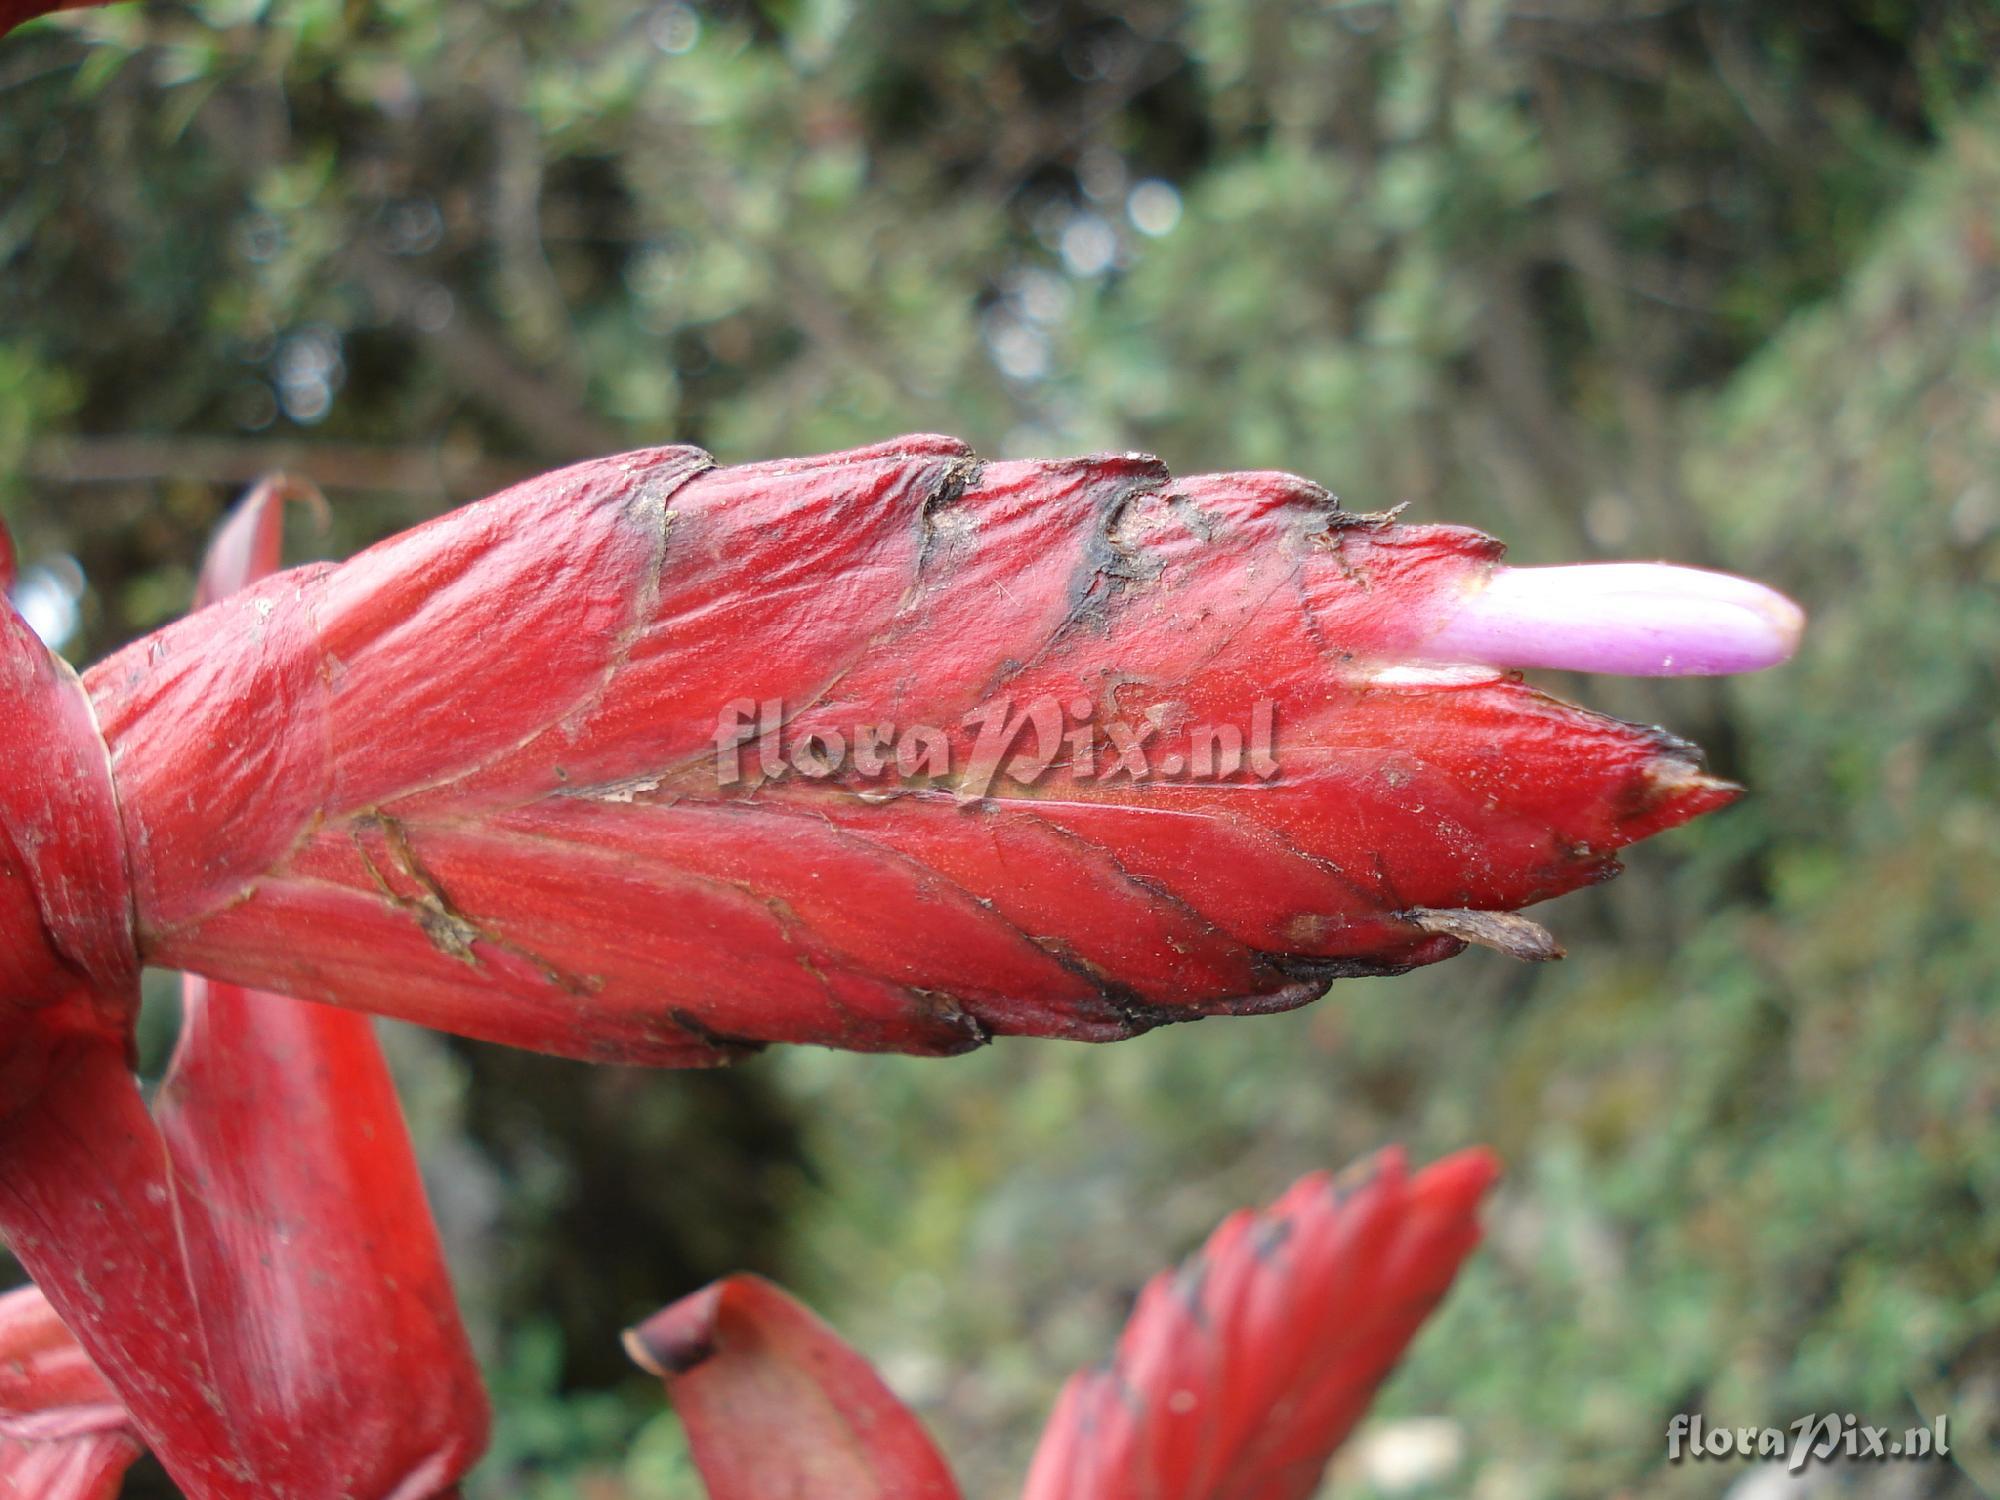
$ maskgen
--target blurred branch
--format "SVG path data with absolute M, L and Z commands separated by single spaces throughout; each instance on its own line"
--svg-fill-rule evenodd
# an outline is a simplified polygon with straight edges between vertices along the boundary
M 589 361 L 579 343 L 571 314 L 545 251 L 542 219 L 542 201 L 547 167 L 540 128 L 521 102 L 530 90 L 528 71 L 518 40 L 512 39 L 490 64 L 489 96 L 496 150 L 492 176 L 492 219 L 503 289 L 516 306 L 514 330 L 530 350 L 555 358 L 568 385 L 582 386 Z
M 540 471 L 538 467 L 438 448 L 382 447 L 352 444 L 126 435 L 81 436 L 37 445 L 28 456 L 25 473 L 37 482 L 78 485 L 184 480 L 243 485 L 281 469 L 309 477 L 324 488 L 468 498 L 489 494 Z
M 569 461 L 618 451 L 631 445 L 619 428 L 592 415 L 581 398 L 524 364 L 502 338 L 474 323 L 461 299 L 442 328 L 417 326 L 413 314 L 430 282 L 371 250 L 356 246 L 348 262 L 377 301 L 418 338 L 420 348 L 432 353 L 459 388 L 512 422 L 537 450 L 557 461 Z
M 782 291 L 781 306 L 828 362 L 868 371 L 912 409 L 922 401 L 893 353 L 863 327 L 864 311 L 851 306 L 811 255 L 794 254 L 782 240 L 766 240 L 744 222 L 734 185 L 726 175 L 698 166 L 692 175 L 696 196 L 708 220 L 711 237 L 753 247 Z M 689 139 L 686 159 L 699 164 L 699 142 Z
M 1595 476 L 1598 487 L 1608 483 L 1636 494 L 1635 524 L 1644 530 L 1631 540 L 1684 557 L 1712 560 L 1713 548 L 1680 482 L 1682 439 L 1670 398 L 1654 371 L 1669 365 L 1680 317 L 1662 324 L 1631 290 L 1636 278 L 1624 245 L 1607 227 L 1607 209 L 1592 180 L 1600 176 L 1583 159 L 1584 126 L 1572 108 L 1567 82 L 1557 69 L 1543 62 L 1537 69 L 1536 101 L 1557 179 L 1555 241 L 1567 264 L 1578 272 L 1577 291 L 1595 343 L 1604 350 L 1613 375 L 1622 430 L 1612 454 L 1597 455 L 1612 465 Z
M 557 463 L 613 452 L 631 446 L 617 427 L 591 414 L 574 380 L 552 379 L 528 366 L 504 338 L 475 324 L 464 297 L 456 297 L 450 316 L 441 327 L 424 324 L 416 315 L 432 282 L 362 243 L 352 245 L 344 262 L 387 314 L 411 330 L 421 348 L 433 354 L 457 387 L 512 423 L 538 452 Z M 219 95 L 199 117 L 207 143 L 253 177 L 266 169 L 276 154 L 258 152 L 243 117 L 255 97 L 233 99 Z
M 1706 6 L 1696 9 L 1700 34 L 1719 78 L 1747 119 L 1770 144 L 1783 149 L 1792 138 L 1785 111 L 1767 87 L 1738 18 L 1724 18 Z
M 994 132 L 983 169 L 965 191 L 970 199 L 999 203 L 1009 202 L 1045 164 L 1063 159 L 1095 138 L 1141 95 L 1172 77 L 1190 64 L 1187 55 L 1173 41 L 1174 22 L 1145 32 L 1134 26 L 1135 45 L 1120 57 L 1116 71 L 1083 92 L 1074 108 L 1063 113 L 1015 109 L 1001 111 L 992 123 Z

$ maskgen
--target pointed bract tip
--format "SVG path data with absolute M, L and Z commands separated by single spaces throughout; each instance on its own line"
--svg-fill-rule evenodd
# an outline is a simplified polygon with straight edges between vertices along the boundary
M 1497 1153 L 1485 1146 L 1475 1146 L 1458 1151 L 1423 1168 L 1412 1181 L 1412 1193 L 1449 1218 L 1471 1217 L 1503 1176 L 1503 1165 Z
M 675 1302 L 623 1333 L 621 1341 L 629 1357 L 642 1369 L 661 1378 L 683 1375 L 710 1359 L 715 1352 L 716 1322 L 731 1279 L 727 1277 Z
M 1400 1143 L 1392 1143 L 1381 1148 L 1372 1155 L 1358 1160 L 1331 1175 L 1329 1180 L 1338 1192 L 1345 1194 L 1352 1193 L 1379 1181 L 1400 1186 L 1408 1171 L 1407 1151 Z
M 622 1338 L 623 1346 L 629 1358 L 645 1372 L 661 1378 L 684 1375 L 706 1361 L 713 1353 L 713 1346 L 706 1342 L 680 1342 L 649 1336 L 647 1324 L 624 1331 Z
M 234 507 L 211 541 L 197 585 L 196 603 L 198 607 L 221 599 L 272 573 L 280 567 L 285 506 L 292 501 L 306 505 L 323 530 L 330 520 L 330 511 L 322 492 L 308 480 L 280 472 L 262 478 Z
M 1549 931 L 1532 920 L 1512 911 L 1413 908 L 1396 914 L 1423 932 L 1452 936 L 1464 942 L 1484 946 L 1526 962 L 1549 962 L 1565 958 L 1565 951 Z
M 656 1377 L 664 1378 L 669 1371 L 645 1339 L 641 1327 L 627 1328 L 621 1335 L 621 1343 L 629 1359 L 642 1370 Z
M 1766 669 L 1788 660 L 1797 650 L 1806 620 L 1801 606 L 1771 588 L 1731 575 L 1666 564 L 1644 563 L 1494 569 L 1445 620 L 1419 653 L 1430 659 L 1516 668 L 1545 668 L 1635 676 L 1729 675 Z
M 1636 842 L 1733 803 L 1744 794 L 1741 785 L 1713 776 L 1703 770 L 1695 753 L 1676 742 L 1646 765 L 1632 798 L 1619 819 L 1619 834 L 1628 842 Z
M 1649 790 L 1660 799 L 1677 800 L 1691 798 L 1701 800 L 1703 812 L 1732 802 L 1743 794 L 1743 788 L 1736 783 L 1711 775 L 1695 762 L 1683 755 L 1671 754 L 1656 759 L 1647 769 L 1646 776 Z

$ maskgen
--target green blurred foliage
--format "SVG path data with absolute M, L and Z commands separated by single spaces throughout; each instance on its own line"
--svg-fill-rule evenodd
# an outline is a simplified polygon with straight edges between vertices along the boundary
M 1529 560 L 1659 554 L 1770 578 L 1814 611 L 1799 661 L 1741 684 L 1573 684 L 1591 703 L 1692 734 L 1752 793 L 1740 807 L 1638 852 L 1628 876 L 1547 912 L 1575 957 L 1543 973 L 1480 952 L 1396 981 L 1349 981 L 1303 1013 L 1174 1029 L 1105 1050 L 1010 1043 L 950 1064 L 792 1052 L 711 1079 L 592 1071 L 398 1033 L 395 1048 L 497 1393 L 502 1431 L 474 1494 L 664 1500 L 698 1493 L 676 1427 L 616 1356 L 617 1326 L 739 1263 L 785 1277 L 855 1337 L 934 1421 L 977 1496 L 1008 1493 L 1061 1375 L 1104 1352 L 1137 1285 L 1229 1209 L 1396 1139 L 1423 1157 L 1486 1139 L 1511 1163 L 1486 1250 L 1386 1395 L 1372 1433 L 1419 1413 L 1457 1423 L 1464 1463 L 1419 1491 L 1492 1499 L 1719 1494 L 1740 1471 L 1665 1463 L 1665 1425 L 1681 1409 L 1744 1425 L 1844 1409 L 1896 1427 L 1949 1411 L 1964 1466 L 1860 1470 L 1825 1493 L 1943 1496 L 2000 1490 L 2000 1012 L 2000 588 L 2000 106 L 1986 100 L 2000 9 L 1973 1 L 1485 0 L 1100 6 L 1081 0 L 625 6 L 453 0 L 208 0 L 42 22 L 0 46 L 0 498 L 27 560 L 73 554 L 89 583 L 72 655 L 92 656 L 179 610 L 205 533 L 243 480 L 281 464 L 315 476 L 335 499 L 333 526 L 299 548 L 332 555 L 522 474 L 621 445 L 690 438 L 735 461 L 941 428 L 996 454 L 1148 447 L 1182 470 L 1279 465 L 1328 482 L 1353 504 L 1487 526 Z M 1351 1463 L 1338 1492 L 1375 1493 Z

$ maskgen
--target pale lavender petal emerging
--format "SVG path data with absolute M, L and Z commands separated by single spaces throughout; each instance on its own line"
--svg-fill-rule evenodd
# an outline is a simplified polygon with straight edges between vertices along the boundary
M 1500 568 L 1449 617 L 1420 652 L 1426 659 L 1510 667 L 1539 667 L 1635 676 L 1722 675 L 1760 670 L 1788 660 L 1797 647 L 1806 617 L 1798 605 L 1768 587 L 1730 575 L 1664 564 L 1591 564 L 1534 568 Z

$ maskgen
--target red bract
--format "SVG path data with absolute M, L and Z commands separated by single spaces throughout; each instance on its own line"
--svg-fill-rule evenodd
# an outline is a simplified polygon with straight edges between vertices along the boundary
M 14 1349 L 36 1356 L 21 1369 L 23 1391 L 40 1407 L 61 1396 L 71 1427 L 8 1418 L 0 1468 L 26 1494 L 108 1494 L 134 1451 L 128 1419 L 188 1495 L 409 1500 L 446 1493 L 483 1448 L 487 1413 L 391 1082 L 366 1017 L 194 978 L 186 982 L 184 1034 L 152 1119 L 127 1072 L 124 1038 L 74 995 L 31 1016 L 27 1029 L 45 1075 L 0 1127 L 0 1220 L 10 1243 L 95 1361 L 94 1370 L 33 1293 L 17 1294 Z M 215 597 L 271 568 L 276 555 L 283 486 L 265 486 L 250 498 L 212 549 L 202 588 Z M 87 1386 L 97 1426 L 78 1430 L 71 1384 Z M 61 1473 L 77 1476 L 69 1492 L 54 1488 Z
M 1148 1284 L 1109 1364 L 1075 1376 L 1064 1390 L 1033 1464 L 1023 1500 L 1301 1500 L 1317 1491 L 1326 1466 L 1478 1240 L 1477 1208 L 1498 1170 L 1488 1152 L 1466 1151 L 1410 1177 L 1394 1150 L 1347 1176 L 1308 1175 L 1268 1210 L 1231 1216 L 1183 1267 Z M 627 1335 L 634 1357 L 664 1378 L 712 1500 L 892 1500 L 951 1500 L 958 1492 L 924 1431 L 860 1356 L 796 1302 L 757 1278 L 735 1276 L 676 1304 Z
M 1615 849 L 1730 799 L 1678 741 L 1550 700 L 1497 667 L 1434 664 L 1425 644 L 1494 573 L 1498 546 L 1477 533 L 1352 516 L 1302 479 L 1253 473 L 1176 482 L 1149 458 L 982 464 L 948 438 L 916 438 L 828 458 L 717 469 L 695 449 L 653 450 L 565 469 L 415 529 L 341 564 L 285 572 L 138 642 L 86 679 L 113 775 L 82 705 L 50 688 L 36 724 L 93 777 L 74 792 L 96 845 L 61 848 L 83 883 L 75 922 L 108 966 L 146 960 L 550 1052 L 666 1064 L 718 1062 L 759 1041 L 950 1053 L 1002 1032 L 1108 1040 L 1175 1018 L 1301 1004 L 1342 974 L 1397 972 L 1483 940 L 1547 957 L 1540 930 L 1499 915 L 1614 873 Z

